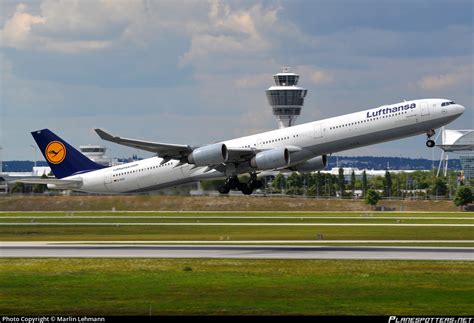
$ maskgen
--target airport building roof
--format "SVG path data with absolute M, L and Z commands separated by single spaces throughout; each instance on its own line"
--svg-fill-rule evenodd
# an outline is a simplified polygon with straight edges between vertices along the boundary
M 448 130 L 443 128 L 441 135 L 442 137 L 442 141 L 441 145 L 436 145 L 440 148 L 447 152 L 461 152 L 474 151 L 474 130 Z

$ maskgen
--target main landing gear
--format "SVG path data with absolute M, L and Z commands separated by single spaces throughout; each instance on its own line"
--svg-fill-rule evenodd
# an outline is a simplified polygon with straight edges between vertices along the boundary
M 240 191 L 245 195 L 249 195 L 252 194 L 253 190 L 263 187 L 262 181 L 258 180 L 256 174 L 251 174 L 251 177 L 248 183 L 242 183 L 238 180 L 237 176 L 231 176 L 227 178 L 223 185 L 219 186 L 218 189 L 219 193 L 224 194 L 228 194 L 231 189 L 236 189 Z
M 434 147 L 435 146 L 435 142 L 434 141 L 430 139 L 435 133 L 435 130 L 434 129 L 430 129 L 427 133 L 427 138 L 428 138 L 426 142 L 426 146 L 430 148 Z

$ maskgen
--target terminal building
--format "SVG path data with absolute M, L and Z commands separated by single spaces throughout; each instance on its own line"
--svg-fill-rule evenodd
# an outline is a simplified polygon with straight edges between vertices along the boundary
M 293 126 L 297 118 L 301 113 L 302 108 L 304 104 L 304 99 L 307 94 L 307 89 L 298 86 L 299 76 L 298 74 L 292 73 L 288 67 L 284 67 L 280 73 L 278 73 L 273 76 L 275 84 L 265 91 L 269 105 L 272 106 L 273 114 L 277 117 L 279 128 L 283 128 Z
M 468 184 L 474 180 L 474 130 L 448 130 L 443 127 L 441 134 L 441 144 L 436 146 L 442 149 L 442 153 L 437 173 L 438 177 L 442 169 L 443 171 L 443 175 L 446 176 L 448 167 L 449 155 L 451 153 L 458 154 L 461 164 L 463 175 L 463 179 L 466 184 Z
M 351 178 L 353 171 L 356 179 L 362 179 L 364 171 L 365 171 L 367 178 L 376 177 L 378 176 L 383 178 L 388 170 L 392 175 L 395 174 L 405 173 L 409 174 L 420 170 L 401 170 L 389 169 L 385 170 L 365 169 L 361 169 L 350 167 L 341 167 L 343 170 L 344 180 L 349 183 Z M 339 174 L 339 167 L 334 167 L 330 170 L 324 170 L 319 172 L 329 174 L 336 176 L 340 175 Z M 431 170 L 429 170 L 422 170 L 427 172 Z

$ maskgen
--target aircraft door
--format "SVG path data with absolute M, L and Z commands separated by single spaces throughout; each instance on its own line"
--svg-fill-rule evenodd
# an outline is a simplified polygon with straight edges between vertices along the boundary
M 181 177 L 179 178 L 184 178 L 189 176 L 189 170 L 188 172 L 189 167 L 185 166 L 190 164 L 183 164 L 185 165 L 178 166 L 173 169 L 176 169 L 177 176 Z
M 322 129 L 321 124 L 317 124 L 313 126 L 313 133 L 314 139 L 317 139 L 322 137 Z
M 112 182 L 112 173 L 111 171 L 107 171 L 105 174 L 105 179 L 104 177 L 105 185 L 111 184 Z
M 422 103 L 421 104 L 421 116 L 428 116 L 430 113 L 430 108 L 428 103 L 424 102 Z

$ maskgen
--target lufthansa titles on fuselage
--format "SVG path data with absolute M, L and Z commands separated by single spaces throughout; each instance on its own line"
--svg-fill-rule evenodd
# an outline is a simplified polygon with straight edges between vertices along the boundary
M 407 104 L 399 106 L 387 107 L 379 108 L 375 110 L 367 112 L 366 118 L 371 118 L 383 115 L 405 111 L 411 109 L 415 109 L 416 107 L 416 103 L 410 103 L 412 104 Z
M 121 167 L 120 167 L 113 169 L 114 172 L 123 170 L 132 168 L 138 166 L 138 164 L 131 164 L 133 165 L 129 165 Z

